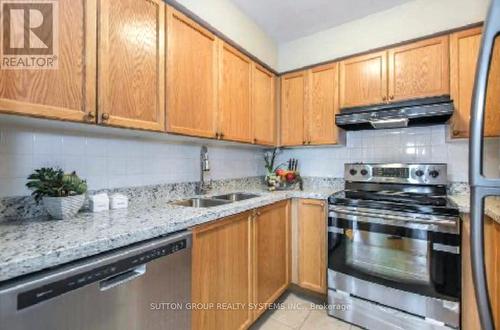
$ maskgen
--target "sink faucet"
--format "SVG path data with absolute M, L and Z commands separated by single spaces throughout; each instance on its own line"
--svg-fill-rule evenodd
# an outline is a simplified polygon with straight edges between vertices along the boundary
M 207 171 L 207 174 L 210 170 L 210 167 L 208 155 L 208 150 L 206 146 L 202 146 L 201 148 L 200 155 L 200 181 L 197 186 L 196 189 L 196 194 L 203 194 L 207 193 L 210 188 L 211 190 L 211 183 L 209 182 L 205 182 L 205 175 Z

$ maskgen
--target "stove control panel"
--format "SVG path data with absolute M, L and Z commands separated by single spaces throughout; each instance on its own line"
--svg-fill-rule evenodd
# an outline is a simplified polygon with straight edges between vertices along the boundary
M 351 182 L 365 182 L 388 183 L 414 184 L 435 185 L 447 185 L 447 165 L 440 163 L 429 164 L 429 163 L 352 163 L 350 164 L 345 164 L 344 179 Z

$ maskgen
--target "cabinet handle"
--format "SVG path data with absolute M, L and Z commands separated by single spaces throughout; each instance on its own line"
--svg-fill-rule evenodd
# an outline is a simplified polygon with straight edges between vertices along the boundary
M 387 99 L 386 95 L 385 97 L 384 95 L 382 98 L 383 101 L 386 101 Z
M 258 210 L 256 213 L 257 216 L 260 216 L 261 214 L 260 210 L 259 212 Z
M 217 133 L 219 132 L 215 133 L 215 138 L 218 139 L 219 139 L 219 133 Z
M 219 136 L 221 140 L 224 136 L 225 135 L 221 132 L 219 135 Z
M 109 120 L 110 117 L 108 113 L 103 113 L 101 117 L 102 119 L 102 120 L 106 121 Z
M 255 137 L 253 140 L 254 145 L 255 144 L 257 143 L 257 139 Z
M 395 99 L 394 98 L 394 95 L 390 95 L 389 98 L 391 100 Z
M 310 139 L 308 142 L 309 146 L 311 143 Z
M 302 143 L 304 145 L 305 145 L 307 141 L 303 140 Z
M 454 135 L 452 136 L 457 136 L 461 133 L 460 132 L 459 130 L 453 130 L 452 134 Z
M 95 120 L 96 116 L 95 112 L 91 111 L 87 113 L 87 119 L 88 121 L 92 121 Z

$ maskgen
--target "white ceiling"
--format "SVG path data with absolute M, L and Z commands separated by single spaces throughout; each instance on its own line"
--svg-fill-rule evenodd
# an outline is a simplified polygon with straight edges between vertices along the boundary
M 301 37 L 351 21 L 364 17 L 368 15 L 388 9 L 413 0 L 232 0 L 244 13 L 250 17 L 267 33 L 279 43 L 289 41 Z

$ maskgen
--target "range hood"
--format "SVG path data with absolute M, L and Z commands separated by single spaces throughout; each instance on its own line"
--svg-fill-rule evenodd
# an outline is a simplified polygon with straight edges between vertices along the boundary
M 452 116 L 454 109 L 453 103 L 449 96 L 446 95 L 437 97 L 425 98 L 388 104 L 348 108 L 341 109 L 340 113 L 335 116 L 336 125 L 347 130 L 383 129 L 394 128 L 399 128 L 411 126 L 420 126 L 444 123 Z

